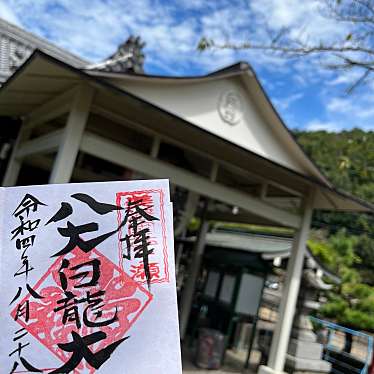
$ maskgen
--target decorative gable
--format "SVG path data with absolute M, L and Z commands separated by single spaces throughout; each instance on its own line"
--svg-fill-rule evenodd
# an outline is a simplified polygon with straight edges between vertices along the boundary
M 13 37 L 0 28 L 0 82 L 4 82 L 30 55 L 35 48 L 35 46 L 25 44 L 23 41 L 17 38 Z
M 241 147 L 298 172 L 308 174 L 297 158 L 292 153 L 285 142 L 274 129 L 274 124 L 269 122 L 264 113 L 269 108 L 261 108 L 252 96 L 250 91 L 243 84 L 239 77 L 201 80 L 178 80 L 178 83 L 170 80 L 161 81 L 143 80 L 126 80 L 120 79 L 111 81 L 127 90 L 183 118 L 201 128 Z
M 49 42 L 1 19 L 0 20 L 0 84 L 7 80 L 13 73 L 31 54 L 35 49 L 39 49 L 57 58 L 59 58 L 77 67 L 82 67 L 88 64 L 86 61 L 68 52 L 61 48 L 57 47 Z

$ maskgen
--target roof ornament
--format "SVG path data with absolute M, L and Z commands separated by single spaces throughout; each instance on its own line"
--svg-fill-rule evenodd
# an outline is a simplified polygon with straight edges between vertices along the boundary
M 218 112 L 222 120 L 230 125 L 234 125 L 238 124 L 241 120 L 243 115 L 243 106 L 241 97 L 239 93 L 233 90 L 229 90 L 222 93 L 219 98 L 218 105 Z
M 145 44 L 139 36 L 135 36 L 131 35 L 124 43 L 120 44 L 116 52 L 101 63 L 90 65 L 85 68 L 91 70 L 97 70 L 109 72 L 124 73 L 129 73 L 144 74 L 144 70 L 143 68 L 145 56 L 143 50 Z

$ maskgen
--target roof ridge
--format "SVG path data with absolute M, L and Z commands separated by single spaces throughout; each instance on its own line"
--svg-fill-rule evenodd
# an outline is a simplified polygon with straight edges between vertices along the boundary
M 33 45 L 29 46 L 35 49 L 45 49 L 49 53 L 62 56 L 69 57 L 73 60 L 75 60 L 76 65 L 83 65 L 88 64 L 88 61 L 73 53 L 63 48 L 58 46 L 44 38 L 24 29 L 23 28 L 8 21 L 0 17 L 0 32 L 2 31 L 10 36 L 14 38 L 21 43 L 28 42 Z

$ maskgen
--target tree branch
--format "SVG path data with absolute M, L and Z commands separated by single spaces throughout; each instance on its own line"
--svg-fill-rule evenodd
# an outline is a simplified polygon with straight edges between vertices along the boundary
M 198 48 L 201 52 L 207 49 L 256 50 L 269 52 L 286 57 L 321 56 L 333 56 L 338 58 L 343 62 L 329 66 L 330 69 L 362 69 L 363 71 L 359 79 L 347 90 L 350 92 L 359 85 L 369 78 L 374 69 L 374 0 L 320 0 L 324 7 L 320 9 L 323 17 L 339 22 L 347 23 L 351 23 L 350 31 L 347 31 L 347 35 L 338 37 L 331 41 L 329 34 L 319 42 L 314 42 L 305 37 L 305 33 L 301 31 L 298 37 L 287 28 L 281 28 L 275 35 L 268 38 L 267 42 L 261 43 L 249 41 L 245 41 L 241 43 L 233 43 L 229 41 L 219 42 L 203 37 L 198 44 Z
M 279 52 L 290 54 L 300 55 L 324 53 L 347 53 L 349 52 L 369 54 L 374 56 L 374 49 L 372 49 L 360 46 L 344 45 L 337 46 L 331 45 L 307 46 L 300 43 L 300 47 L 287 46 L 276 44 L 263 45 L 259 44 L 253 44 L 249 42 L 244 42 L 239 44 L 235 44 L 228 42 L 220 44 L 210 39 L 202 38 L 200 42 L 204 45 L 198 45 L 198 49 L 202 50 L 210 48 L 215 49 L 222 49 L 241 50 L 245 49 L 260 50 Z

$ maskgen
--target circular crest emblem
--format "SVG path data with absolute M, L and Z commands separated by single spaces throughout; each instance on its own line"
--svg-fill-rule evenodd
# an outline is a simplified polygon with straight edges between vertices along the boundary
M 240 96 L 237 92 L 233 91 L 228 91 L 221 94 L 218 105 L 218 111 L 220 116 L 223 121 L 231 125 L 236 125 L 241 120 L 242 114 L 242 101 Z

